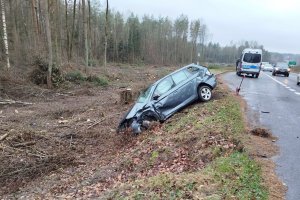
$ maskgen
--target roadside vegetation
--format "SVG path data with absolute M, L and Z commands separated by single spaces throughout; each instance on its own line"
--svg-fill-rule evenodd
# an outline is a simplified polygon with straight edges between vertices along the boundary
M 294 67 L 290 70 L 295 73 L 300 73 L 300 66 L 295 66 L 297 67 Z
M 111 66 L 107 72 L 109 84 L 104 87 L 98 87 L 94 84 L 82 84 L 90 77 L 78 66 L 73 74 L 68 72 L 68 66 L 63 73 L 72 80 L 66 81 L 55 90 L 40 89 L 36 87 L 30 87 L 23 82 L 22 89 L 18 89 L 20 82 L 15 83 L 6 79 L 3 91 L 12 98 L 34 102 L 34 104 L 21 107 L 14 104 L 1 108 L 3 126 L 0 130 L 1 135 L 10 132 L 0 143 L 1 152 L 0 157 L 5 161 L 0 164 L 2 171 L 0 175 L 2 195 L 8 198 L 22 196 L 29 198 L 43 197 L 78 198 L 102 197 L 104 199 L 191 199 L 195 198 L 214 199 L 268 199 L 268 189 L 265 185 L 262 176 L 261 165 L 254 160 L 244 143 L 249 140 L 250 135 L 246 129 L 240 102 L 223 84 L 220 78 L 212 100 L 205 103 L 196 102 L 181 111 L 162 124 L 154 123 L 148 131 L 144 132 L 136 137 L 130 133 L 119 135 L 115 133 L 115 128 L 122 116 L 130 106 L 118 103 L 120 88 L 132 88 L 133 91 L 137 91 L 163 76 L 176 69 L 177 67 L 136 66 L 130 67 L 121 64 L 120 66 Z M 212 72 L 218 74 L 231 68 L 214 66 L 210 68 Z M 98 68 L 93 68 L 88 74 L 99 74 Z M 37 194 L 32 190 L 44 191 Z M 25 187 L 29 182 L 31 187 Z M 33 96 L 28 97 L 29 91 Z
M 224 65 L 214 64 L 215 65 L 210 64 L 207 66 L 210 71 L 215 74 L 226 73 L 226 72 L 235 71 L 235 67 L 229 64 L 228 65 Z
M 263 183 L 260 165 L 254 160 L 249 155 L 242 142 L 248 139 L 249 135 L 246 130 L 243 116 L 238 100 L 222 86 L 218 86 L 215 92 L 214 100 L 206 103 L 197 103 L 190 106 L 188 108 L 177 114 L 159 128 L 155 127 L 152 131 L 146 132 L 139 136 L 139 145 L 132 147 L 124 158 L 124 165 L 129 166 L 122 175 L 126 182 L 117 183 L 113 188 L 107 192 L 105 198 L 120 199 L 217 199 L 268 199 L 268 191 Z

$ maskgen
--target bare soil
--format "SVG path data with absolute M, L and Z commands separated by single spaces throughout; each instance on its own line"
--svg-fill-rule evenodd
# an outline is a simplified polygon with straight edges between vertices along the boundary
M 24 190 L 31 190 L 34 184 L 40 185 L 46 191 L 39 191 L 40 195 L 48 192 L 55 193 L 63 192 L 67 184 L 76 185 L 87 179 L 92 179 L 90 173 L 97 173 L 97 169 L 111 162 L 119 152 L 135 144 L 136 138 L 130 134 L 126 135 L 116 135 L 116 128 L 121 118 L 131 105 L 120 103 L 120 89 L 125 88 L 131 88 L 137 96 L 139 91 L 163 75 L 175 69 L 174 67 L 160 67 L 150 66 L 146 68 L 121 66 L 111 66 L 105 70 L 97 68 L 89 69 L 88 73 L 104 75 L 109 79 L 110 85 L 106 87 L 96 87 L 92 84 L 84 83 L 79 85 L 66 84 L 57 89 L 49 90 L 44 86 L 36 86 L 25 77 L 19 76 L 17 71 L 9 74 L 3 74 L 0 78 L 0 99 L 10 99 L 33 104 L 25 105 L 21 103 L 0 105 L 0 138 L 6 136 L 0 143 L 0 183 L 0 196 L 16 192 L 21 188 L 29 184 Z M 76 69 L 82 72 L 82 68 L 68 65 L 63 69 L 67 71 Z M 110 177 L 114 172 L 105 173 Z M 105 179 L 105 177 L 97 177 L 96 179 Z M 111 171 L 112 167 L 106 170 Z
M 177 68 L 149 66 L 145 67 L 111 66 L 106 69 L 98 68 L 89 69 L 88 73 L 105 75 L 109 80 L 110 84 L 106 87 L 96 87 L 91 83 L 73 84 L 66 84 L 57 89 L 49 90 L 42 86 L 37 86 L 29 82 L 25 76 L 16 78 L 15 74 L 5 75 L 0 76 L 0 99 L 12 99 L 33 104 L 32 105 L 16 104 L 0 105 L 0 138 L 7 135 L 0 143 L 0 196 L 5 199 L 18 198 L 22 197 L 36 199 L 41 197 L 45 199 L 55 197 L 67 198 L 96 196 L 104 192 L 118 181 L 126 181 L 127 173 L 131 172 L 132 163 L 126 162 L 126 152 L 135 153 L 130 151 L 131 147 L 139 145 L 147 145 L 146 135 L 136 137 L 129 133 L 117 134 L 116 129 L 118 123 L 126 111 L 130 108 L 131 104 L 121 104 L 119 92 L 125 88 L 130 88 L 136 93 L 154 81 Z M 283 199 L 284 188 L 274 173 L 274 164 L 268 159 L 278 152 L 272 143 L 271 137 L 262 138 L 249 134 L 253 141 L 247 144 L 253 156 L 264 165 L 263 169 L 266 184 L 270 189 L 272 199 Z M 176 157 L 170 159 L 166 150 L 165 160 L 156 160 L 158 168 L 160 162 L 166 163 L 168 170 L 176 169 L 178 163 L 184 163 L 184 170 L 194 170 L 194 163 L 189 160 L 187 155 L 188 149 L 194 145 L 195 139 L 191 138 L 188 142 L 177 148 Z M 141 151 L 136 153 L 136 157 L 133 164 L 138 165 L 142 157 L 148 155 Z M 145 175 L 145 173 L 154 174 L 156 169 L 139 169 L 140 173 L 133 176 Z M 160 134 L 160 124 L 155 124 L 149 134 Z M 83 68 L 67 65 L 65 71 L 79 69 L 84 72 Z M 214 98 L 218 99 L 227 94 L 221 91 L 216 93 Z M 203 157 L 203 167 L 206 159 L 208 163 L 211 157 Z M 93 185 L 93 194 L 89 189 L 89 185 Z M 218 134 L 214 133 L 211 137 L 217 138 Z M 163 141 L 157 141 L 157 145 L 163 144 Z M 210 139 L 205 142 L 209 145 Z

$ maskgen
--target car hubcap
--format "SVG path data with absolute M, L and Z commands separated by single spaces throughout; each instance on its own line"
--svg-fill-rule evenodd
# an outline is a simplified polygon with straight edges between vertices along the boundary
M 203 88 L 201 91 L 201 95 L 204 100 L 209 100 L 211 97 L 211 93 L 210 89 L 206 88 Z

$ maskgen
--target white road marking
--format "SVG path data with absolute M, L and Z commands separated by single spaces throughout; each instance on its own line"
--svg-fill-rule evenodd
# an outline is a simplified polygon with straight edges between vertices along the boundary
M 265 73 L 264 74 L 273 80 L 286 88 L 290 91 L 295 93 L 295 94 L 300 96 L 300 93 L 298 92 L 295 91 L 297 90 L 290 88 L 292 87 L 290 87 L 279 81 L 269 75 Z

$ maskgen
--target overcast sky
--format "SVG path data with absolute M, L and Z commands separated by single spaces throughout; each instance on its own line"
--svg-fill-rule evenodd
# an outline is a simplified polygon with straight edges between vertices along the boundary
M 157 17 L 161 16 L 163 17 L 167 16 L 173 20 L 183 14 L 188 16 L 189 20 L 200 19 L 208 26 L 209 33 L 211 34 L 208 40 L 214 42 L 219 42 L 223 47 L 232 41 L 236 43 L 240 41 L 255 41 L 264 46 L 266 50 L 273 52 L 288 53 L 300 53 L 300 0 L 109 0 L 110 8 L 121 12 L 127 17 L 131 11 L 141 17 L 145 14 Z

